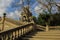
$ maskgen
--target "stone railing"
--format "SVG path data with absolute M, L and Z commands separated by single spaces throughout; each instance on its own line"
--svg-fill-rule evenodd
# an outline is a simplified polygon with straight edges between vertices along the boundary
M 33 25 L 35 24 L 31 23 L 29 24 L 28 24 L 15 28 L 4 31 L 1 31 L 0 34 L 0 40 L 16 40 L 14 39 L 18 40 L 19 37 L 20 39 L 19 40 L 23 37 L 21 36 L 23 36 L 33 30 Z
M 60 26 L 45 26 L 37 25 L 37 29 L 39 29 L 45 31 L 56 30 L 60 30 Z
M 46 27 L 45 26 L 37 25 L 36 24 L 37 28 L 35 28 L 41 30 L 45 31 L 46 29 Z
M 6 20 L 4 20 L 17 25 L 23 25 L 20 23 L 21 22 L 10 18 L 6 18 Z
M 49 30 L 60 30 L 60 26 L 49 26 Z

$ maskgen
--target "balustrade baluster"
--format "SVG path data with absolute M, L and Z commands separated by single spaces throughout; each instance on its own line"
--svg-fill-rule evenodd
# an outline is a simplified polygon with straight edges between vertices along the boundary
M 23 29 L 23 36 L 24 34 L 24 27 Z
M 0 38 L 0 40 L 2 40 L 2 38 Z
M 24 35 L 25 33 L 25 27 L 24 29 Z
M 10 40 L 12 40 L 12 32 L 9 33 L 10 37 Z
M 26 34 L 27 32 L 27 27 L 26 29 Z
M 2 40 L 4 40 L 4 35 L 2 35 Z
M 25 28 L 25 35 L 27 32 L 27 28 Z
M 6 33 L 4 36 L 4 40 L 6 40 Z
M 21 30 L 19 28 L 19 36 L 21 36 Z
M 1 40 L 3 40 L 3 36 L 2 35 Z
M 4 40 L 4 35 L 2 35 L 2 40 Z
M 19 37 L 19 28 L 18 30 L 18 39 Z
M 8 40 L 10 40 L 10 32 L 6 35 L 8 35 Z
M 24 29 L 24 36 L 25 34 L 25 27 Z
M 16 38 L 18 38 L 18 30 L 17 28 L 16 34 Z
M 25 28 L 22 28 L 22 34 L 22 36 L 24 31 L 23 30 Z
M 13 31 L 12 33 L 12 40 L 13 40 Z
M 28 29 L 29 29 L 27 26 L 27 31 L 28 33 Z
M 15 32 L 15 40 L 16 38 L 17 35 L 16 34 L 16 29 Z
M 0 36 L 0 40 L 2 40 L 1 34 Z
M 26 28 L 26 34 L 27 32 L 27 26 Z
M 22 35 L 22 28 L 21 30 L 21 37 Z
M 0 35 L 0 39 L 3 40 L 3 35 Z
M 24 29 L 24 35 L 25 33 L 25 27 Z

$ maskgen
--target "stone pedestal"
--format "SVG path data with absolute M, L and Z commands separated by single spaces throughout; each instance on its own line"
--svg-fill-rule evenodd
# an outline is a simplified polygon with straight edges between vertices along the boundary
M 47 24 L 46 27 L 46 31 L 49 31 L 49 28 Z

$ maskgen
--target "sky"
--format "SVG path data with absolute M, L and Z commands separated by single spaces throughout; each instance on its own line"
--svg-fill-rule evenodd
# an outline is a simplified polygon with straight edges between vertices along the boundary
M 21 17 L 20 13 L 21 15 L 21 9 L 23 5 L 22 6 L 22 1 L 20 0 L 0 0 L 0 16 L 3 16 L 3 13 L 7 13 L 7 17 L 8 17 L 19 20 L 20 16 Z M 30 5 L 29 3 L 30 6 L 30 11 L 32 12 L 33 16 L 36 16 L 37 18 L 38 14 L 38 13 L 42 13 L 43 11 L 44 10 L 40 8 L 42 8 L 42 6 L 39 2 L 38 4 L 38 1 L 34 0 L 30 0 Z M 28 2 L 25 0 L 24 0 L 24 6 L 29 5 L 27 4 Z M 54 7 L 52 8 L 54 12 L 55 9 L 55 13 L 56 12 L 55 8 L 57 7 Z M 55 0 L 55 1 L 60 3 L 60 0 Z M 41 2 L 45 3 L 44 2 L 46 3 L 44 0 Z M 36 11 L 37 10 L 39 11 Z
M 19 14 L 21 14 L 22 2 L 21 0 L 0 0 L 0 16 L 3 16 L 4 11 L 6 14 L 7 12 L 7 17 L 13 18 L 16 19 L 20 19 L 18 18 L 22 15 Z M 37 3 L 36 0 L 30 0 L 30 5 L 29 3 L 31 10 L 30 8 L 31 12 L 33 12 L 31 9 L 33 8 L 34 9 Z M 24 2 L 24 6 L 26 6 L 28 2 L 25 0 Z M 37 14 L 32 14 L 35 16 Z

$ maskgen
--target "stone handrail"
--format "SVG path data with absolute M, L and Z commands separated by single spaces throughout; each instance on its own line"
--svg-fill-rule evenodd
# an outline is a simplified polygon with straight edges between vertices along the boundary
M 16 40 L 14 39 L 18 40 L 19 37 L 21 40 L 21 37 L 33 30 L 33 23 L 29 23 L 31 24 L 27 24 L 16 28 L 10 29 L 6 31 L 1 31 L 0 34 L 0 40 Z
M 46 28 L 45 26 L 37 25 L 36 24 L 37 28 L 37 29 L 44 30 L 45 32 Z
M 17 25 L 21 25 L 20 21 L 15 20 L 10 18 L 6 18 L 6 21 L 10 22 Z
M 60 26 L 49 26 L 50 31 L 52 28 L 53 30 L 56 29 L 60 29 Z

